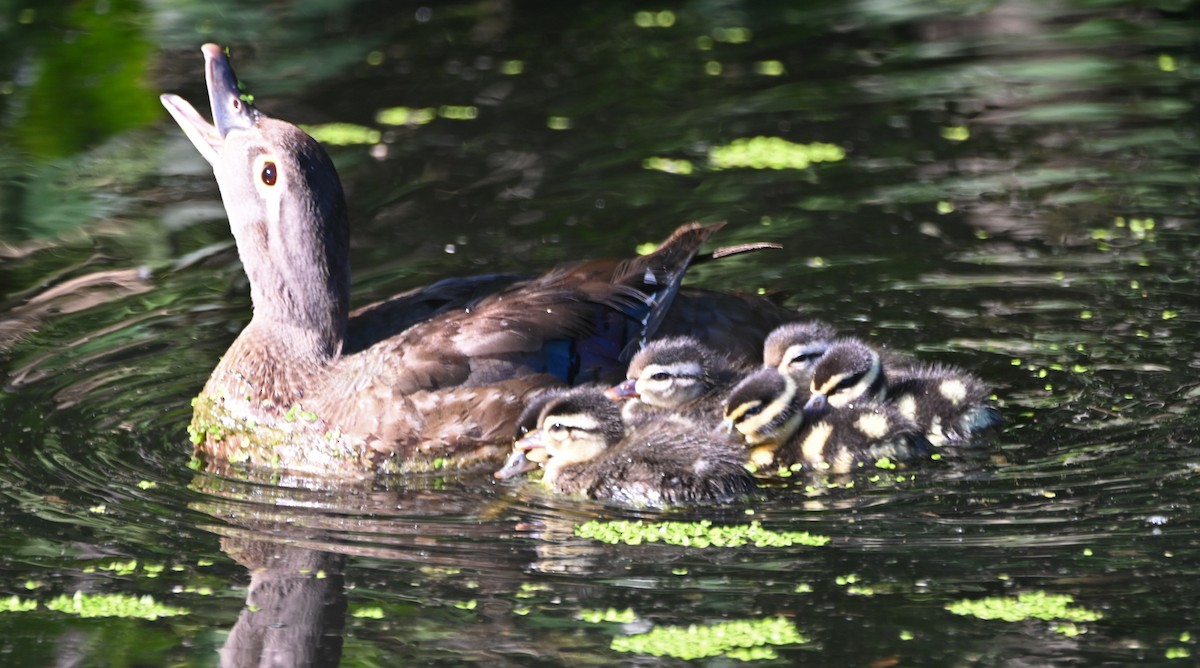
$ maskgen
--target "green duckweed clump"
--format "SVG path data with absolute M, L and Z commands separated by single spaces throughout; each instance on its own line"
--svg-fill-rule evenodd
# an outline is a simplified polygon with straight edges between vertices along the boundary
M 36 600 L 26 600 L 14 595 L 4 599 L 0 599 L 0 612 L 21 612 L 35 610 L 38 604 Z
M 46 603 L 48 609 L 87 618 L 100 617 L 120 617 L 130 619 L 145 619 L 152 620 L 162 617 L 189 614 L 188 609 L 160 604 L 149 596 L 138 597 L 118 594 L 85 594 L 77 591 L 73 596 L 62 595 Z
M 786 547 L 796 545 L 819 547 L 831 542 L 829 537 L 803 532 L 788 531 L 782 532 L 763 528 L 758 521 L 740 525 L 714 526 L 711 521 L 683 522 L 605 521 L 593 520 L 577 526 L 574 533 L 578 536 L 598 540 L 605 543 L 635 545 L 647 542 L 661 542 L 667 544 L 694 547 L 733 547 L 750 544 L 760 547 Z
M 803 644 L 810 641 L 798 632 L 793 624 L 784 618 L 777 617 L 757 620 L 741 620 L 708 625 L 673 626 L 657 627 L 646 633 L 617 637 L 612 640 L 611 648 L 615 651 L 673 657 L 685 660 L 690 660 L 723 655 L 744 660 L 744 657 L 769 655 L 773 657 L 774 652 L 761 652 L 769 646 Z
M 812 163 L 841 161 L 845 158 L 845 151 L 837 145 L 825 143 L 797 144 L 778 137 L 759 137 L 737 139 L 726 145 L 713 147 L 709 152 L 710 167 L 717 170 L 733 168 L 770 169 L 778 170 L 785 169 L 804 170 Z
M 1029 619 L 1038 619 L 1046 621 L 1059 620 L 1074 622 L 1085 622 L 1096 621 L 1102 617 L 1101 613 L 1078 607 L 1070 607 L 1074 600 L 1070 595 L 1050 594 L 1038 591 L 1022 593 L 1016 597 L 991 597 L 980 599 L 970 599 L 948 604 L 945 608 L 955 614 L 975 617 L 986 620 L 995 619 L 1012 622 L 1023 621 Z

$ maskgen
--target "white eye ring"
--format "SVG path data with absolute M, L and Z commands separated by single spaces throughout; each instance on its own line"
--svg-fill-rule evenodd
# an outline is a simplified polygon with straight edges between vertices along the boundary
M 251 173 L 257 188 L 270 190 L 283 185 L 285 179 L 283 171 L 280 167 L 280 162 L 273 154 L 264 154 L 255 158 Z

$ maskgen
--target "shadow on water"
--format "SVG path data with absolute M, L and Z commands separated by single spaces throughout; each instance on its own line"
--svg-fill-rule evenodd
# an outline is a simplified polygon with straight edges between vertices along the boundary
M 493 2 L 403 8 L 377 2 L 254 5 L 215 2 L 146 7 L 120 2 L 3 11 L 0 43 L 0 439 L 0 652 L 38 665 L 243 665 L 271 655 L 290 665 L 496 664 L 561 665 L 753 660 L 778 665 L 1113 665 L 1186 662 L 1197 653 L 1195 477 L 1200 456 L 1198 316 L 1195 11 L 1180 4 L 1008 3 L 680 3 L 573 8 Z M 832 480 L 798 477 L 766 485 L 753 498 L 728 507 L 652 512 L 551 497 L 532 485 L 494 483 L 486 472 L 380 479 L 364 485 L 202 468 L 185 442 L 190 400 L 248 317 L 250 303 L 211 174 L 153 100 L 161 90 L 203 100 L 198 43 L 215 38 L 229 46 L 264 111 L 305 124 L 331 148 L 353 207 L 356 305 L 449 275 L 541 268 L 567 258 L 623 254 L 688 220 L 730 220 L 719 242 L 780 241 L 783 253 L 712 263 L 693 272 L 697 285 L 763 292 L 790 308 L 889 346 L 972 369 L 992 382 L 1008 423 L 1003 433 L 919 467 Z M 828 536 L 826 546 L 611 544 L 578 533 L 591 521 L 700 521 Z M 1032 593 L 1064 594 L 1100 618 L 992 620 L 951 612 L 957 602 Z M 189 614 L 86 617 L 74 594 L 149 597 Z M 738 139 L 786 138 L 758 156 Z M 842 159 L 812 160 L 817 143 L 840 147 Z

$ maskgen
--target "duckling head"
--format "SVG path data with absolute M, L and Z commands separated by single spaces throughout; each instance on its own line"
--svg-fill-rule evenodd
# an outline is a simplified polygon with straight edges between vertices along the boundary
M 879 355 L 874 349 L 859 341 L 851 339 L 841 339 L 832 344 L 814 368 L 810 388 L 811 396 L 804 407 L 806 411 L 819 414 L 831 408 L 842 408 L 860 400 L 882 399 L 886 382 Z
M 714 384 L 712 373 L 715 353 L 692 337 L 684 336 L 659 340 L 650 343 L 631 359 L 626 380 L 608 391 L 611 398 L 638 398 L 644 403 L 654 407 L 671 409 L 678 408 L 698 398 L 711 390 Z
M 781 372 L 790 376 L 803 386 L 807 386 L 817 363 L 826 352 L 836 337 L 836 331 L 829 325 L 816 321 L 788 322 L 774 329 L 764 342 L 764 366 L 778 368 Z
M 514 444 L 514 451 L 526 452 L 526 459 L 543 463 L 543 483 L 552 484 L 564 467 L 590 461 L 621 440 L 625 432 L 618 405 L 606 398 L 603 392 L 594 388 L 577 388 L 552 396 L 541 409 L 535 429 L 529 432 Z
M 736 430 L 748 445 L 774 450 L 788 440 L 799 428 L 803 421 L 803 413 L 798 409 L 803 398 L 799 396 L 799 387 L 791 377 L 772 367 L 765 367 L 754 372 L 742 380 L 731 392 L 725 404 L 724 423 L 730 430 Z

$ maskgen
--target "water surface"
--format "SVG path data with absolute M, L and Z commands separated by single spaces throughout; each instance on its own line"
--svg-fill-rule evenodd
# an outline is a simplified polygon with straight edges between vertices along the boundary
M 879 3 L 605 3 L 579 11 L 554 4 L 460 3 L 424 7 L 373 2 L 272 5 L 90 3 L 6 12 L 0 54 L 0 436 L 0 594 L 38 602 L 36 610 L 0 612 L 0 651 L 29 665 L 217 665 L 249 665 L 259 642 L 300 652 L 288 661 L 324 665 L 470 664 L 555 665 L 682 662 L 624 648 L 622 638 L 673 627 L 784 620 L 803 639 L 723 651 L 708 663 L 935 666 L 1188 664 L 1196 654 L 1198 403 L 1198 263 L 1197 23 L 1182 3 Z M 654 513 L 564 499 L 478 475 L 384 479 L 352 488 L 286 476 L 254 479 L 203 471 L 185 438 L 191 398 L 249 316 L 249 298 L 209 168 L 156 103 L 159 91 L 204 101 L 200 43 L 214 39 L 231 47 L 236 67 L 265 112 L 304 124 L 328 144 L 351 199 L 356 305 L 449 275 L 548 267 L 560 259 L 628 254 L 690 220 L 729 221 L 720 242 L 779 241 L 785 250 L 699 267 L 694 284 L 768 294 L 789 308 L 927 359 L 963 365 L 990 381 L 1008 422 L 1002 433 L 915 470 L 877 472 L 848 480 L 788 479 L 733 507 Z M 829 536 L 824 547 L 609 545 L 574 533 L 593 519 L 707 520 Z M 1069 595 L 1098 621 L 984 620 L 947 611 L 955 601 L 1034 592 Z M 148 596 L 190 613 L 150 620 L 127 616 L 91 618 L 46 609 L 46 602 L 75 592 Z M 753 137 L 780 138 L 767 162 L 727 149 Z M 305 624 L 255 625 L 273 605 L 310 614 Z

